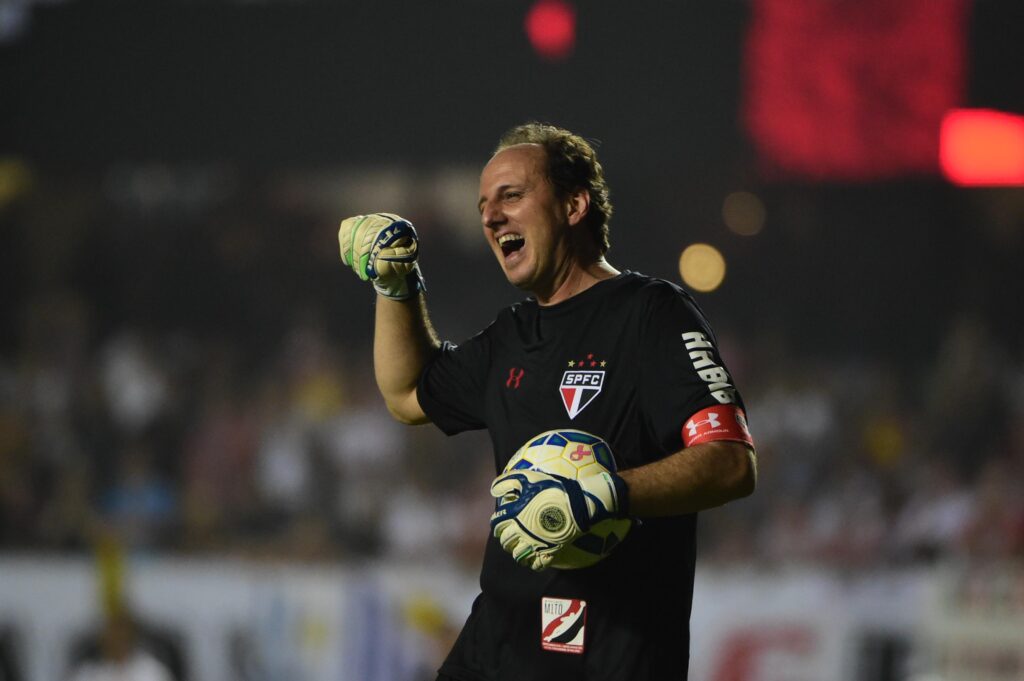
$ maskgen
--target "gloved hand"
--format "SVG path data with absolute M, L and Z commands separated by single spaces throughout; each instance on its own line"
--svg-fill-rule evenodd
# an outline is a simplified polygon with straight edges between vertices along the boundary
M 559 550 L 586 532 L 596 523 L 606 519 L 625 517 L 626 487 L 621 477 L 608 471 L 574 480 L 532 469 L 510 471 L 496 478 L 491 487 L 491 495 L 497 498 L 496 510 L 490 521 L 492 531 L 505 551 L 509 552 L 515 560 L 537 571 L 545 569 Z
M 418 237 L 412 224 L 398 215 L 386 213 L 376 213 L 347 218 L 341 222 L 338 235 L 342 262 L 348 266 L 363 280 L 372 282 L 377 292 L 386 297 L 397 300 L 407 299 L 426 289 L 417 263 L 418 249 Z

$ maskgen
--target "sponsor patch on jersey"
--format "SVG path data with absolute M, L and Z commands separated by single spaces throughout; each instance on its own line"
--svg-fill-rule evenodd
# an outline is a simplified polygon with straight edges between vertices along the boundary
M 586 600 L 543 597 L 541 605 L 541 646 L 545 650 L 563 653 L 582 654 L 584 650 L 586 611 Z
M 698 330 L 681 334 L 695 371 L 700 378 L 707 383 L 710 394 L 721 404 L 729 404 L 737 402 L 735 387 L 731 384 L 732 380 L 725 368 L 716 363 L 715 348 L 707 336 Z
M 753 446 L 752 438 L 747 427 L 745 415 L 742 409 L 734 405 L 723 405 L 719 407 L 710 407 L 696 413 L 685 422 L 682 429 L 682 439 L 686 447 L 713 441 L 722 440 L 741 441 Z
M 606 371 L 600 370 L 569 370 L 564 373 L 559 389 L 561 397 L 570 419 L 574 418 L 596 398 L 602 389 Z

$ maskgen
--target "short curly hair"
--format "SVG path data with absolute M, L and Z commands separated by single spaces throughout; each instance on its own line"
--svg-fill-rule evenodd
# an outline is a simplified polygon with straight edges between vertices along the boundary
M 602 256 L 610 249 L 609 224 L 613 211 L 609 189 L 605 180 L 603 170 L 593 146 L 585 139 L 565 129 L 545 123 L 529 122 L 510 129 L 501 136 L 495 153 L 511 146 L 531 143 L 540 145 L 545 149 L 547 160 L 547 176 L 560 196 L 566 196 L 580 188 L 588 190 L 591 204 L 585 222 Z

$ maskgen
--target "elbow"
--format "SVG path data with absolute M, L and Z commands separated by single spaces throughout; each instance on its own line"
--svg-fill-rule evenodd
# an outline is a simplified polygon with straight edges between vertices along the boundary
M 756 488 L 757 482 L 757 465 L 756 452 L 752 447 L 744 446 L 739 458 L 737 480 L 734 487 L 737 499 L 747 497 L 753 494 Z
M 756 490 L 757 476 L 756 454 L 753 448 L 745 444 L 737 443 L 730 447 L 732 460 L 726 480 L 727 495 L 730 501 L 748 497 Z
M 419 425 L 430 422 L 423 411 L 419 407 L 418 402 L 414 399 L 389 399 L 385 398 L 385 404 L 392 417 L 399 422 L 405 425 Z
M 390 403 L 386 403 L 388 411 L 395 420 L 405 425 L 413 425 L 411 417 L 406 415 L 398 408 Z
M 404 425 L 422 425 L 430 422 L 429 419 L 424 416 L 415 416 L 406 414 L 390 408 L 388 409 L 393 418 Z
M 400 406 L 386 401 L 386 406 L 391 416 L 397 421 L 405 425 L 416 425 L 416 421 L 412 415 L 406 414 Z

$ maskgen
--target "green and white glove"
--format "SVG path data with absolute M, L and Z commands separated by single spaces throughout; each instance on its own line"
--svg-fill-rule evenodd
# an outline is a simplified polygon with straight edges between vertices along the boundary
M 560 549 L 588 531 L 593 525 L 606 519 L 624 517 L 627 503 L 627 487 L 620 476 L 607 471 L 575 480 L 531 469 L 509 471 L 495 479 L 491 487 L 491 494 L 497 499 L 495 512 L 490 521 L 492 531 L 504 550 L 512 555 L 515 561 L 537 571 L 545 569 Z
M 347 218 L 341 222 L 338 235 L 342 262 L 349 267 L 364 281 L 371 281 L 379 294 L 394 300 L 406 300 L 426 289 L 417 261 L 418 251 L 418 237 L 412 224 L 398 215 L 387 213 L 376 213 Z

